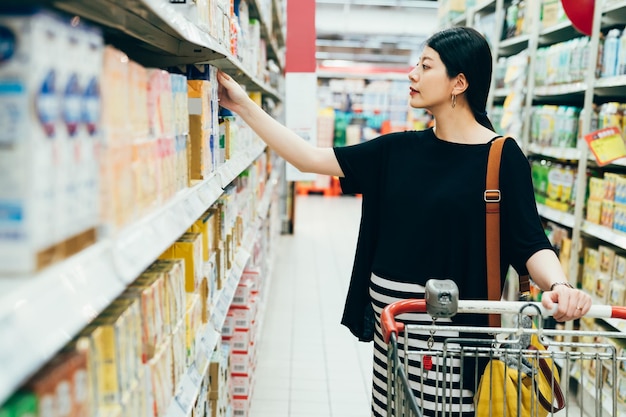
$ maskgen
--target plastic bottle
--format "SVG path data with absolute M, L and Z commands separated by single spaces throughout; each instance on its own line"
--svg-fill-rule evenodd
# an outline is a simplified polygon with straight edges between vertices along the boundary
M 507 8 L 505 22 L 506 26 L 505 27 L 506 32 L 504 38 L 507 39 L 516 36 L 517 23 L 518 13 L 518 0 L 514 0 L 511 5 Z
M 608 32 L 607 37 L 605 41 L 603 50 L 602 71 L 602 77 L 611 77 L 616 75 L 616 70 L 619 52 L 620 42 L 620 33 L 619 29 L 613 29 Z
M 626 30 L 624 30 L 620 37 L 618 58 L 617 71 L 616 75 L 621 75 L 626 74 Z

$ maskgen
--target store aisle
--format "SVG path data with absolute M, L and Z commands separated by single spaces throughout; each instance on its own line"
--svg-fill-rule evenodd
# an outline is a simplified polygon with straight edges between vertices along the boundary
M 365 417 L 370 415 L 372 344 L 359 342 L 340 322 L 351 270 L 358 231 L 361 207 L 361 199 L 347 196 L 330 198 L 319 196 L 299 196 L 296 205 L 295 235 L 281 236 L 277 249 L 273 275 L 267 301 L 267 309 L 257 353 L 258 357 L 250 417 L 294 417 L 303 416 L 332 417 Z

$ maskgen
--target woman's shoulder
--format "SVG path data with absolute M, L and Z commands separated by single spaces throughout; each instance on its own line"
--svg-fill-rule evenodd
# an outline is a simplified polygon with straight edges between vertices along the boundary
M 386 133 L 372 140 L 379 140 L 397 143 L 400 142 L 409 140 L 413 141 L 416 139 L 426 138 L 427 137 L 432 136 L 432 129 L 428 129 L 424 130 L 409 130 Z

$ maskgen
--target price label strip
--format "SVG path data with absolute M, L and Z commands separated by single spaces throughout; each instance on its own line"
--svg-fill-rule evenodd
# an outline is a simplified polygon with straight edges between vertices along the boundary
M 616 127 L 608 127 L 590 133 L 585 135 L 585 139 L 599 166 L 603 166 L 621 158 L 626 157 L 626 147 L 620 129 Z

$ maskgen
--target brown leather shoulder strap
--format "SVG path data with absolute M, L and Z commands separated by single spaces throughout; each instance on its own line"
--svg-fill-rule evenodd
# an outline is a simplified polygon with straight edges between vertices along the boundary
M 489 153 L 487 166 L 486 187 L 484 194 L 484 200 L 486 204 L 486 248 L 488 295 L 488 300 L 499 300 L 501 296 L 500 255 L 500 205 L 501 195 L 499 185 L 500 164 L 503 146 L 507 138 L 501 137 L 493 140 Z M 489 323 L 491 327 L 500 327 L 500 316 L 495 314 L 489 315 Z

